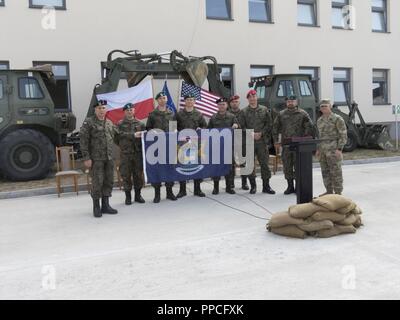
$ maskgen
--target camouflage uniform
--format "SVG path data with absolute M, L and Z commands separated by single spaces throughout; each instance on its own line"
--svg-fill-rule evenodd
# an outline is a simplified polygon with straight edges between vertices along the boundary
M 208 128 L 210 129 L 215 128 L 232 128 L 233 125 L 236 124 L 238 125 L 238 121 L 236 117 L 231 113 L 230 112 L 226 112 L 226 113 L 222 115 L 222 114 L 218 113 L 212 116 L 208 124 Z M 234 178 L 234 165 L 232 162 L 232 166 L 231 170 L 228 175 L 225 176 L 226 185 L 228 190 L 232 188 L 232 186 Z M 221 177 L 213 177 L 214 182 L 215 182 L 219 181 Z
M 143 173 L 143 159 L 141 138 L 135 138 L 135 132 L 145 131 L 145 125 L 134 118 L 130 120 L 126 117 L 117 124 L 117 128 L 114 140 L 116 144 L 120 147 L 120 169 L 124 191 L 132 191 L 132 184 L 135 190 L 139 190 L 144 186 Z
M 103 197 L 111 197 L 113 185 L 114 168 L 113 153 L 113 139 L 115 132 L 115 128 L 113 124 L 110 120 L 99 120 L 96 115 L 95 115 L 85 120 L 80 130 L 80 144 L 83 160 L 92 160 L 92 166 L 90 172 L 92 180 L 92 186 L 91 195 L 93 199 L 99 199 Z
M 336 114 L 332 113 L 327 117 L 321 116 L 317 122 L 317 126 L 319 134 L 320 142 L 318 149 L 320 153 L 320 161 L 323 180 L 325 186 L 328 193 L 342 193 L 343 189 L 343 178 L 341 165 L 342 159 L 338 159 L 335 153 L 336 150 L 342 150 L 346 143 L 347 139 L 347 132 L 346 125 L 342 117 Z
M 278 137 L 281 133 L 281 143 L 286 139 L 293 137 L 312 136 L 314 135 L 313 125 L 308 113 L 301 109 L 297 108 L 293 110 L 287 108 L 287 109 L 281 111 L 275 119 L 273 129 L 273 137 L 274 143 L 278 143 Z M 289 146 L 283 146 L 282 153 L 282 158 L 284 173 L 286 179 L 291 180 L 295 179 L 295 175 L 294 171 L 295 165 L 295 152 L 289 150 Z

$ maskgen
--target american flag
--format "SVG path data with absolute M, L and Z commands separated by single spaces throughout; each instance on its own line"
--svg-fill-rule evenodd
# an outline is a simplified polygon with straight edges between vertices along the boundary
M 205 116 L 210 117 L 218 112 L 218 107 L 215 101 L 220 98 L 220 97 L 209 92 L 201 88 L 187 83 L 183 81 L 182 83 L 182 87 L 179 105 L 181 109 L 185 107 L 184 97 L 186 94 L 191 93 L 195 95 L 196 102 L 195 103 L 195 108 Z

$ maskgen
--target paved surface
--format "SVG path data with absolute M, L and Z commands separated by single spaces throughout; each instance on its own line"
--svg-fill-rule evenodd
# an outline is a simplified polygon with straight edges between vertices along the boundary
M 189 196 L 176 202 L 163 200 L 159 206 L 151 203 L 153 193 L 151 188 L 145 189 L 144 196 L 148 203 L 143 205 L 135 204 L 129 207 L 123 206 L 123 192 L 116 191 L 111 201 L 121 212 L 115 216 L 105 216 L 101 219 L 92 219 L 90 197 L 86 194 L 76 196 L 72 194 L 64 195 L 59 199 L 54 195 L 17 199 L 0 200 L 0 299 L 276 299 L 400 299 L 400 223 L 398 194 L 400 162 L 390 163 L 345 166 L 345 195 L 355 200 L 364 211 L 364 226 L 356 234 L 327 239 L 290 239 L 274 235 L 265 231 L 265 221 L 231 209 L 209 199 L 202 199 Z M 285 209 L 295 202 L 295 196 L 286 196 L 282 194 L 285 187 L 282 175 L 272 177 L 271 185 L 279 192 L 276 196 L 258 194 L 250 198 L 273 212 Z M 266 219 L 269 213 L 244 197 L 223 194 L 215 198 L 228 204 Z M 319 168 L 315 169 L 315 195 L 323 192 Z M 204 190 L 210 195 L 212 186 L 204 183 Z M 243 190 L 238 193 L 248 195 Z

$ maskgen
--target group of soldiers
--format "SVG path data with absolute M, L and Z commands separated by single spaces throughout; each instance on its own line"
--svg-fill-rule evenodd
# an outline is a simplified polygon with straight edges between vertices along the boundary
M 170 121 L 176 121 L 178 131 L 186 129 L 227 128 L 251 130 L 254 141 L 254 155 L 260 166 L 262 181 L 262 193 L 275 194 L 270 184 L 271 172 L 269 168 L 269 145 L 272 140 L 278 153 L 282 148 L 282 162 L 288 186 L 284 194 L 295 193 L 295 154 L 283 143 L 292 137 L 316 136 L 315 127 L 307 112 L 299 108 L 296 96 L 286 97 L 286 108 L 273 118 L 268 108 L 259 104 L 256 90 L 251 89 L 247 94 L 248 106 L 240 109 L 240 97 L 236 94 L 229 99 L 221 98 L 216 101 L 218 112 L 210 118 L 208 124 L 202 113 L 195 108 L 196 97 L 190 92 L 184 97 L 185 107 L 175 114 L 167 108 L 168 98 L 164 92 L 158 93 L 155 98 L 158 105 L 150 114 L 145 125 L 136 119 L 134 106 L 128 103 L 123 108 L 125 117 L 115 126 L 106 117 L 107 100 L 100 100 L 94 107 L 94 115 L 85 119 L 80 132 L 82 153 L 85 166 L 90 169 L 92 180 L 93 215 L 100 218 L 103 214 L 116 214 L 117 210 L 111 207 L 109 203 L 113 186 L 114 174 L 113 147 L 114 143 L 120 148 L 120 171 L 123 182 L 126 206 L 132 204 L 132 186 L 135 190 L 134 202 L 145 203 L 140 191 L 144 187 L 143 170 L 143 156 L 141 142 L 141 135 L 146 130 L 158 129 L 166 132 L 170 131 Z M 347 139 L 346 125 L 341 117 L 332 112 L 332 106 L 329 100 L 322 100 L 320 104 L 321 117 L 317 121 L 320 142 L 316 156 L 320 159 L 323 178 L 327 193 L 341 194 L 343 189 L 343 181 L 341 169 L 342 151 Z M 173 182 L 165 182 L 166 198 L 174 201 L 187 195 L 186 181 L 180 181 L 178 195 L 173 194 Z M 255 168 L 251 174 L 241 176 L 241 188 L 253 194 L 257 192 Z M 236 194 L 234 189 L 235 165 L 225 178 L 227 194 Z M 159 203 L 161 199 L 161 183 L 152 185 L 155 191 L 153 203 Z M 206 196 L 201 189 L 201 180 L 194 180 L 194 195 L 200 197 Z M 218 195 L 220 177 L 212 177 L 214 185 L 212 194 Z M 242 157 L 246 152 L 246 145 L 243 139 Z M 248 179 L 251 187 L 246 183 Z

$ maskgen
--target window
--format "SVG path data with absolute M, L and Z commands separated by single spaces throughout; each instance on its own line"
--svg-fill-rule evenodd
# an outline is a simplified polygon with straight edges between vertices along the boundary
M 206 13 L 207 19 L 214 19 L 231 20 L 231 1 L 229 0 L 206 0 Z
M 388 70 L 382 69 L 373 69 L 373 104 L 376 105 L 389 104 L 388 93 Z
M 283 80 L 279 82 L 279 84 L 277 94 L 278 97 L 287 97 L 293 95 L 295 95 L 292 81 L 290 80 Z
M 351 70 L 348 68 L 334 68 L 334 103 L 337 105 L 347 105 L 348 102 L 351 102 Z
M 344 28 L 342 29 L 349 28 L 348 24 L 345 19 L 346 19 L 346 17 L 344 11 L 343 12 L 344 8 L 345 7 L 349 5 L 349 0 L 333 0 L 332 3 L 332 26 L 335 28 Z
M 66 0 L 29 0 L 29 7 L 32 8 L 38 8 L 42 9 L 42 8 L 47 6 L 52 7 L 59 10 L 66 10 Z
M 387 32 L 387 4 L 386 0 L 372 0 L 372 31 L 377 32 Z
M 301 96 L 312 96 L 312 93 L 308 83 L 306 80 L 300 80 L 299 83 L 299 87 Z
M 9 62 L 7 61 L 0 61 L 0 70 L 8 70 L 9 68 Z
M 233 65 L 220 65 L 221 69 L 221 74 L 220 72 L 221 80 L 226 88 L 230 89 L 232 96 L 234 93 L 234 84 L 233 69 Z
M 321 99 L 320 98 L 319 91 L 320 93 L 320 84 L 319 67 L 299 67 L 299 69 L 300 73 L 305 74 L 307 74 L 311 76 L 311 83 L 313 91 L 317 100 Z
M 298 5 L 298 25 L 311 26 L 317 26 L 317 7 L 316 0 L 299 0 L 297 1 Z
M 2 80 L 0 78 L 0 100 L 3 99 L 4 85 Z
M 5 6 L 5 0 L 0 0 L 0 6 Z
M 33 66 L 48 64 L 52 64 L 52 69 L 56 83 L 55 87 L 49 87 L 49 92 L 54 102 L 56 111 L 62 111 L 71 110 L 71 102 L 70 85 L 69 62 L 60 62 L 38 61 L 34 61 Z
M 27 77 L 23 78 L 19 78 L 19 97 L 22 99 L 41 99 L 44 97 L 43 92 L 42 92 L 38 82 L 35 78 L 31 77 Z
M 273 69 L 274 67 L 270 65 L 252 65 L 250 66 L 251 76 L 251 80 L 255 79 L 253 78 L 264 76 L 273 74 Z
M 270 22 L 272 21 L 271 12 L 271 0 L 249 0 L 249 21 L 254 22 Z

